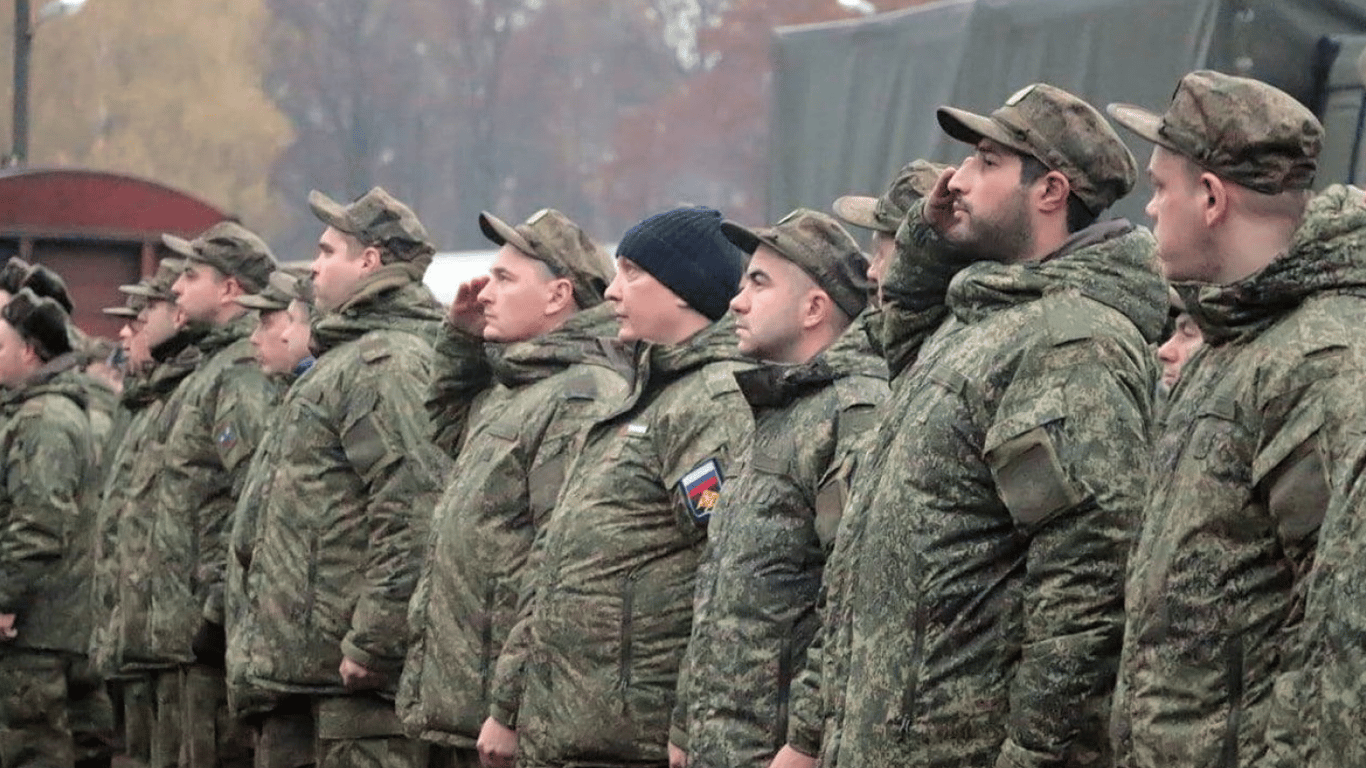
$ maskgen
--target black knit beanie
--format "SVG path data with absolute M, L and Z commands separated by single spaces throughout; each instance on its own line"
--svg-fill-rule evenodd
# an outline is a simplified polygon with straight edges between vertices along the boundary
M 705 207 L 677 208 L 651 216 L 627 231 L 617 246 L 617 256 L 634 262 L 685 301 L 691 307 L 712 321 L 719 320 L 727 311 L 731 300 L 738 292 L 745 265 L 745 255 L 726 238 L 721 229 L 722 216 L 719 211 Z

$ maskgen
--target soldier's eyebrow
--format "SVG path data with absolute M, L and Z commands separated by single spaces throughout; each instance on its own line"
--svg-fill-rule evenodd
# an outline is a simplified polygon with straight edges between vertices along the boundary
M 757 268 L 751 268 L 745 275 L 746 279 L 756 282 L 761 282 L 769 280 L 769 275 L 761 269 Z

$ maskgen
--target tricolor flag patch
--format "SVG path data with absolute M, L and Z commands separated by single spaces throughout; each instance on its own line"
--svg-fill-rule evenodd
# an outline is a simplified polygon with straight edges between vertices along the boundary
M 709 519 L 718 501 L 724 478 L 718 461 L 714 458 L 709 458 L 684 475 L 679 484 L 690 513 L 697 524 L 705 524 Z

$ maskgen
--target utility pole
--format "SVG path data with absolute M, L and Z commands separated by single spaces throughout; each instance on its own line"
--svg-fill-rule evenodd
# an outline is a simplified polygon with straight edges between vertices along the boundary
M 29 130 L 29 69 L 33 37 L 33 22 L 29 0 L 15 0 L 13 91 L 12 148 L 7 165 L 22 165 L 27 162 Z

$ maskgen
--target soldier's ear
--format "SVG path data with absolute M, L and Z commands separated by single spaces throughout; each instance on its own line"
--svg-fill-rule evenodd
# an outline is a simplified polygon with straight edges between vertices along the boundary
M 1200 184 L 1201 203 L 1202 213 L 1206 226 L 1213 226 L 1223 220 L 1228 213 L 1229 199 L 1229 192 L 1222 179 L 1212 173 L 1206 171 L 1201 173 L 1199 180 Z
M 1049 213 L 1060 211 L 1065 213 L 1070 189 L 1070 182 L 1061 172 L 1050 170 L 1041 180 L 1039 204 L 1042 212 Z
M 378 269 L 382 264 L 382 256 L 377 246 L 370 245 L 364 248 L 361 253 L 362 269 L 367 273 Z
M 546 316 L 552 316 L 575 306 L 572 282 L 567 278 L 558 278 L 550 281 L 547 305 L 545 312 Z

